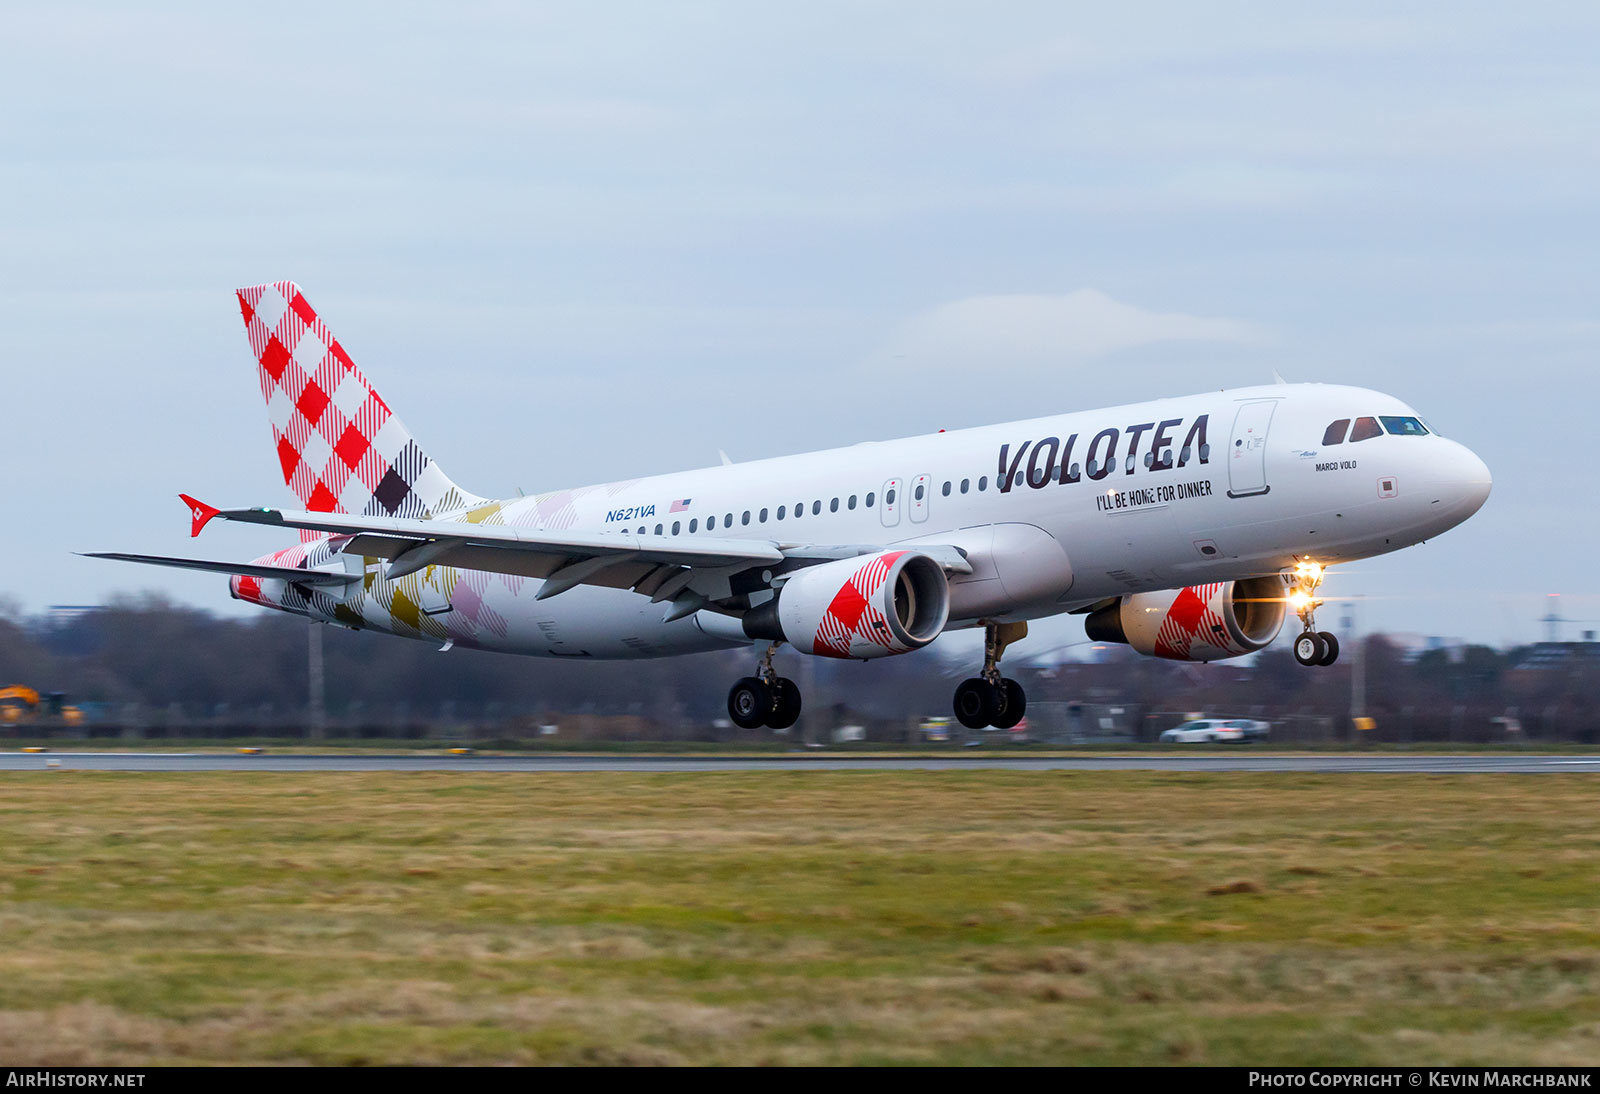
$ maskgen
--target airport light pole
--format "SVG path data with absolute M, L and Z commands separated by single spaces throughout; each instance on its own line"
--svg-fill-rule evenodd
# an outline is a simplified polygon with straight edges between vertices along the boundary
M 308 736 L 314 740 L 323 740 L 325 733 L 324 678 L 322 624 L 312 621 L 309 625 L 308 664 Z

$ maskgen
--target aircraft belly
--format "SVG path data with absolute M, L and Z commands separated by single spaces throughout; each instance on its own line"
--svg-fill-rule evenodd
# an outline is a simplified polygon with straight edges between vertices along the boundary
M 949 574 L 951 620 L 962 620 L 1001 615 L 1013 615 L 1026 606 L 1053 605 L 1074 585 L 1073 564 L 1059 541 L 1043 529 L 1027 523 L 1001 523 L 933 534 L 923 538 L 929 542 L 961 547 L 974 571 L 970 574 Z M 917 540 L 898 544 L 915 548 Z
M 1191 534 L 1196 542 L 1214 543 L 1220 555 L 1231 560 L 1272 562 L 1299 556 L 1313 556 L 1327 564 L 1382 550 L 1385 541 L 1401 542 L 1405 531 L 1393 525 L 1393 510 L 1379 502 L 1359 502 L 1272 519 L 1248 523 L 1225 523 L 1197 529 Z
M 1112 595 L 1170 587 L 1173 566 L 1185 540 L 1169 505 L 1157 505 L 1124 510 L 1098 511 L 1082 516 L 1071 525 L 1067 534 L 1079 577 L 1073 589 L 1074 599 L 1093 593 Z
M 730 648 L 728 643 L 709 636 L 690 619 L 662 622 L 665 607 L 631 591 L 583 585 L 542 601 L 534 600 L 541 583 L 535 579 L 439 566 L 390 582 L 370 571 L 365 583 L 341 602 L 315 614 L 330 621 L 468 648 L 557 657 L 608 659 L 637 659 Z
M 690 617 L 667 623 L 661 620 L 666 608 L 637 593 L 592 586 L 580 586 L 544 601 L 535 602 L 527 592 L 509 612 L 513 619 L 512 635 L 524 649 L 554 657 L 569 656 L 608 659 L 637 659 L 729 648 L 727 644 L 705 634 Z

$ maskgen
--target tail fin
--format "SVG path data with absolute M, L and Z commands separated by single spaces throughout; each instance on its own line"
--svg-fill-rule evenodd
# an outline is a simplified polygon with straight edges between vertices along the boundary
M 384 515 L 424 519 L 483 500 L 461 490 L 433 462 L 359 370 L 293 282 L 285 281 L 239 289 L 237 294 L 251 349 L 257 360 L 259 376 L 285 481 L 307 511 L 360 515 Z

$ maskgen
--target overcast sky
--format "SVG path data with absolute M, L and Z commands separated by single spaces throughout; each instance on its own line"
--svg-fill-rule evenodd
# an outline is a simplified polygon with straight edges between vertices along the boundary
M 1600 337 L 1600 8 L 1593 4 L 1015 4 L 806 4 L 593 4 L 7 5 L 0 51 L 0 337 L 5 594 L 36 610 L 144 588 L 231 611 L 221 579 L 73 558 L 71 550 L 115 549 L 247 558 L 281 544 L 266 530 L 221 526 L 191 545 L 179 489 L 223 505 L 286 502 L 233 288 L 292 277 L 416 435 L 457 481 L 483 495 L 544 489 L 742 459 L 1270 380 L 1274 367 L 1289 379 L 1356 383 L 1395 393 L 1489 462 L 1496 490 L 1480 515 L 1435 542 L 1354 567 L 1324 586 L 1331 595 L 1365 595 L 1364 625 L 1497 642 L 1538 638 L 1546 593 L 1562 592 L 1568 616 L 1600 617 L 1592 560 L 1600 524 L 1593 486 Z

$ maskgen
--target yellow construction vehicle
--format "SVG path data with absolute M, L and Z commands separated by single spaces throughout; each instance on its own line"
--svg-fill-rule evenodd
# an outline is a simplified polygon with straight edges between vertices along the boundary
M 67 696 L 62 692 L 42 693 L 23 685 L 12 685 L 0 689 L 0 727 L 37 726 L 75 726 L 82 722 L 83 713 L 80 708 L 67 702 Z

